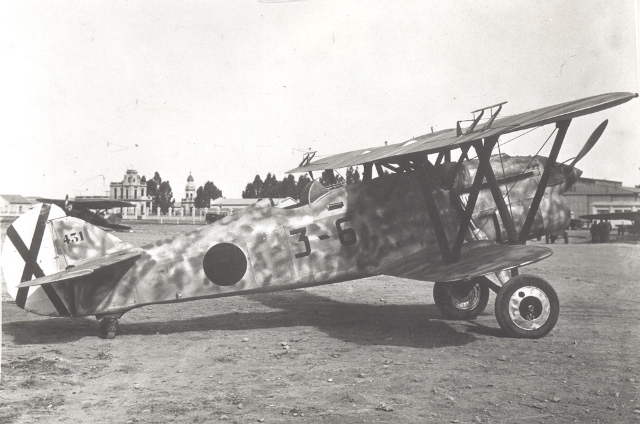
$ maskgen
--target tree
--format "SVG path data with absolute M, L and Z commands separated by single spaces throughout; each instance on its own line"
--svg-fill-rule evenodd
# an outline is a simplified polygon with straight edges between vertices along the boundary
M 147 194 L 152 197 L 152 212 L 156 214 L 159 207 L 162 213 L 167 213 L 170 207 L 173 207 L 175 201 L 174 200 L 172 190 L 169 181 L 162 181 L 162 180 L 157 170 L 154 175 L 153 179 L 147 181 Z
M 158 190 L 162 180 L 157 170 L 154 175 L 153 179 L 147 181 L 147 195 L 152 198 L 152 212 L 157 214 L 158 200 Z
M 296 184 L 296 188 L 297 196 L 295 197 L 297 200 L 301 200 L 302 194 L 307 185 L 311 183 L 311 179 L 305 174 L 301 174 L 303 175 L 300 175 Z
M 312 181 L 305 175 L 301 175 L 296 183 L 294 175 L 289 175 L 280 182 L 274 174 L 268 173 L 266 177 L 263 181 L 260 175 L 256 175 L 253 182 L 247 184 L 242 194 L 242 198 L 283 198 L 290 197 L 297 200 L 300 198 L 300 194 L 306 185 Z
M 156 193 L 157 205 L 162 213 L 167 213 L 169 209 L 173 207 L 174 203 L 173 195 L 171 187 L 169 181 L 162 181 Z
M 320 178 L 320 182 L 326 187 L 337 184 L 337 180 L 334 173 L 332 169 L 326 169 L 328 170 L 324 170 Z
M 210 201 L 222 196 L 222 192 L 217 188 L 213 182 L 207 181 L 204 185 L 199 187 L 196 191 L 196 196 L 194 202 L 196 208 L 201 208 L 210 206 Z
M 296 187 L 296 183 L 295 179 L 293 175 L 289 175 L 285 178 L 278 184 L 277 197 L 281 197 L 283 198 L 290 197 L 296 199 L 298 198 L 298 193 Z
M 270 173 L 268 173 L 258 193 L 258 198 L 267 198 L 278 197 L 278 181 L 276 177 Z
M 207 181 L 204 186 L 204 193 L 205 197 L 209 197 L 212 201 L 222 196 L 222 192 L 213 182 L 209 181 Z
M 196 191 L 196 195 L 194 200 L 194 204 L 195 208 L 201 208 L 208 207 L 209 203 L 205 202 L 204 195 L 204 191 L 202 186 L 200 186 Z
M 247 184 L 245 189 L 242 194 L 242 198 L 258 198 L 261 196 L 259 195 L 263 182 L 260 176 L 256 175 L 253 182 Z
M 347 169 L 346 174 L 346 183 L 349 184 L 353 184 L 358 182 L 361 181 L 360 175 L 358 169 L 353 167 L 354 166 L 351 166 Z

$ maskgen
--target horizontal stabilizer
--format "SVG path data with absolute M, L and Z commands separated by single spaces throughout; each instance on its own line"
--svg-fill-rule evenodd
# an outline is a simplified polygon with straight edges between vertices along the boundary
M 459 261 L 447 264 L 439 260 L 435 262 L 428 261 L 427 253 L 422 250 L 405 257 L 400 265 L 396 264 L 378 270 L 379 273 L 389 275 L 425 281 L 438 282 L 450 282 L 464 280 L 479 276 L 520 267 L 537 262 L 552 255 L 553 251 L 549 248 L 536 246 L 495 244 L 487 241 L 477 241 L 465 244 Z
M 135 248 L 113 253 L 79 262 L 73 268 L 53 274 L 47 275 L 43 277 L 24 282 L 17 286 L 18 288 L 36 286 L 52 283 L 76 279 L 87 276 L 94 273 L 94 271 L 111 267 L 125 267 L 127 271 L 143 253 L 143 249 L 139 248 Z M 91 278 L 84 278 L 83 282 L 89 282 Z

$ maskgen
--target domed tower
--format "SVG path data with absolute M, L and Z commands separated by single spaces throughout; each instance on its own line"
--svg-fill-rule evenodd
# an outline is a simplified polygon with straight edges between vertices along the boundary
M 196 189 L 194 179 L 190 173 L 187 179 L 187 183 L 185 187 L 185 197 L 182 201 L 182 205 L 186 214 L 192 214 L 194 207 L 195 195 Z
M 192 178 L 191 172 L 187 179 L 187 183 L 185 187 L 186 197 L 187 199 L 191 199 L 194 198 L 195 190 L 196 190 L 193 177 Z

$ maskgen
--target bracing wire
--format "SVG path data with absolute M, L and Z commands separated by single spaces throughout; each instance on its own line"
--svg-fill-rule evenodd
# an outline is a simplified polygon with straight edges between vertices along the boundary
M 554 134 L 558 128 L 554 128 L 554 129 L 536 153 L 527 165 L 523 170 L 520 175 L 523 175 L 529 167 L 535 158 L 541 151 L 545 146 Z M 512 215 L 510 199 L 509 194 L 513 189 L 518 182 L 517 178 L 511 187 L 506 190 L 506 195 L 509 200 L 510 211 Z M 489 221 L 490 220 L 486 220 L 478 230 L 482 230 Z M 499 153 L 500 151 L 500 145 L 498 145 Z M 509 142 L 514 140 L 515 138 L 508 141 Z M 502 164 L 502 158 L 500 153 L 501 161 Z M 506 143 L 502 143 L 503 147 Z M 504 167 L 503 169 L 503 176 L 504 174 Z M 540 127 L 535 127 L 538 128 Z M 533 130 L 529 131 L 530 132 Z

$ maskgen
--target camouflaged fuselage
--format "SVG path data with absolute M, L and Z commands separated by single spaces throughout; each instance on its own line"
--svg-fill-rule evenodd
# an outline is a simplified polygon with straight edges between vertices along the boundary
M 371 276 L 416 252 L 424 252 L 424 261 L 442 261 L 441 255 L 416 173 L 389 174 L 366 182 L 331 189 L 310 203 L 290 208 L 275 207 L 269 199 L 263 199 L 241 211 L 212 224 L 173 238 L 142 246 L 143 254 L 119 281 L 104 281 L 99 284 L 85 284 L 75 293 L 76 315 L 96 315 L 121 312 L 147 304 L 172 302 L 298 288 L 332 283 Z M 500 186 L 513 214 L 516 229 L 521 228 L 541 175 L 543 166 L 530 158 L 505 158 L 503 162 L 508 164 L 504 174 L 496 173 L 501 180 L 512 174 L 522 176 Z M 533 234 L 566 226 L 570 213 L 562 199 L 560 186 L 548 187 L 535 220 Z M 485 188 L 480 193 L 474 212 L 474 223 L 492 240 L 506 240 L 506 234 L 489 190 Z M 453 240 L 459 225 L 457 213 L 451 202 L 451 192 L 439 189 L 434 194 L 443 226 L 449 240 Z M 472 183 L 477 162 L 469 161 L 459 173 L 454 188 L 464 203 L 466 190 Z
M 31 288 L 21 308 L 44 315 L 101 316 L 122 314 L 128 310 L 145 305 L 307 287 L 361 278 L 412 265 L 406 258 L 419 258 L 421 263 L 442 263 L 442 257 L 431 219 L 427 213 L 422 182 L 415 171 L 386 175 L 364 182 L 321 191 L 308 203 L 279 208 L 268 199 L 260 200 L 245 209 L 212 224 L 178 236 L 136 248 L 127 245 L 114 236 L 75 218 L 68 217 L 52 219 L 49 224 L 56 255 L 48 262 L 38 259 L 47 275 L 76 266 L 81 270 L 83 261 L 104 257 L 114 265 L 96 267 L 90 276 Z M 534 157 L 492 158 L 492 165 L 516 227 L 520 232 L 544 168 Z M 454 240 L 460 223 L 454 202 L 465 204 L 477 167 L 477 160 L 463 163 L 450 190 L 435 188 L 434 195 L 440 220 L 449 241 Z M 548 187 L 536 216 L 531 235 L 556 231 L 569 225 L 570 214 L 562 196 L 563 188 L 562 184 Z M 473 215 L 474 232 L 468 232 L 467 241 L 479 236 L 498 241 L 507 240 L 507 235 L 489 189 L 485 187 L 480 191 Z M 451 163 L 435 167 L 436 174 L 447 175 L 451 170 Z M 127 254 L 127 260 L 117 261 L 118 254 Z M 428 274 L 417 278 L 430 281 Z

